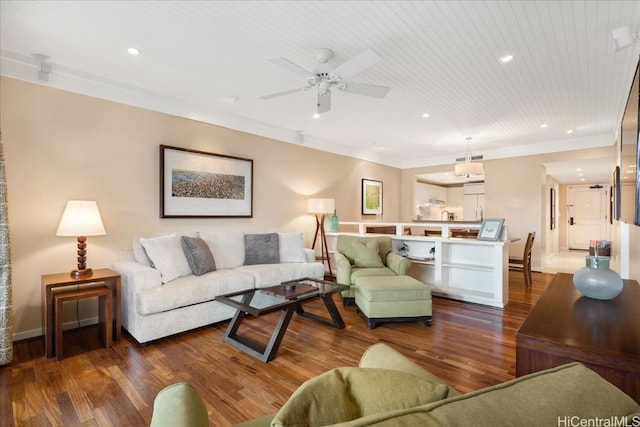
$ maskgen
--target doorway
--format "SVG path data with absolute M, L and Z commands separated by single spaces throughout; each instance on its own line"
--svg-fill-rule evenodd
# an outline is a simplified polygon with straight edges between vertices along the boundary
M 607 185 L 569 185 L 567 189 L 568 242 L 568 249 L 573 249 L 588 250 L 590 241 L 593 240 L 606 240 L 608 237 L 608 208 L 607 195 L 609 190 Z

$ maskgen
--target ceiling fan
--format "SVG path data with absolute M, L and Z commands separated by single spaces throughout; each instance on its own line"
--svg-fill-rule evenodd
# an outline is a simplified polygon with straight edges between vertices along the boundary
M 317 49 L 314 55 L 317 63 L 310 72 L 298 65 L 282 57 L 270 59 L 272 62 L 306 79 L 306 86 L 294 89 L 262 96 L 261 98 L 266 100 L 313 88 L 317 88 L 317 115 L 331 110 L 331 89 L 337 89 L 349 93 L 379 98 L 384 98 L 391 88 L 387 87 L 345 81 L 350 77 L 380 61 L 381 57 L 371 50 L 366 50 L 337 67 L 333 66 L 327 63 L 333 56 L 333 51 L 327 48 Z

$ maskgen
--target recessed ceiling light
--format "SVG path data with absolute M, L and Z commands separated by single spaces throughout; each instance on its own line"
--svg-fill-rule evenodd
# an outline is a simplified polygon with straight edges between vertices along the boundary
M 501 56 L 500 61 L 503 63 L 507 63 L 512 61 L 514 57 L 512 56 L 514 55 L 506 55 L 502 57 Z
M 312 117 L 315 119 L 319 119 L 320 118 L 320 114 L 316 112 L 317 113 L 314 113 Z
M 548 126 L 548 124 L 546 123 L 544 123 L 539 126 L 542 128 L 547 128 Z
M 427 113 L 423 113 L 422 116 L 424 118 L 428 118 L 429 116 L 429 114 Z
M 127 52 L 131 55 L 136 56 L 134 55 L 139 55 L 141 53 L 139 49 L 134 47 L 129 47 L 127 50 Z
M 573 133 L 573 129 L 569 129 L 568 131 L 567 129 L 567 134 L 572 134 Z

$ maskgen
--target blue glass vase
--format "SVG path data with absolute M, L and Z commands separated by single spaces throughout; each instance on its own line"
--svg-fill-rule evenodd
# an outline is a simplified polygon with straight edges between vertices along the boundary
M 623 282 L 620 276 L 614 271 L 610 269 L 610 257 L 586 256 L 586 266 L 581 268 L 576 271 L 573 277 L 573 283 L 577 290 L 587 297 L 602 300 L 609 300 L 614 298 L 622 292 L 623 288 Z
M 339 228 L 339 219 L 337 215 L 337 210 L 334 209 L 334 212 L 332 217 L 331 230 L 333 232 L 338 232 Z

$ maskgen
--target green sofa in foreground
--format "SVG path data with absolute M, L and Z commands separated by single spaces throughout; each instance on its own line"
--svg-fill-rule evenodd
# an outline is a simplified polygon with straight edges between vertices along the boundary
M 336 368 L 302 384 L 277 413 L 237 425 L 242 427 L 324 425 L 357 426 L 515 426 L 640 425 L 640 405 L 624 393 L 592 371 L 577 362 L 521 377 L 511 381 L 464 394 L 460 393 L 385 343 L 378 343 L 368 348 L 363 355 L 358 368 Z M 159 393 L 154 403 L 152 426 L 200 426 L 207 415 L 200 397 L 188 390 L 188 384 L 172 385 Z M 190 411 L 175 410 L 171 407 L 190 408 Z

